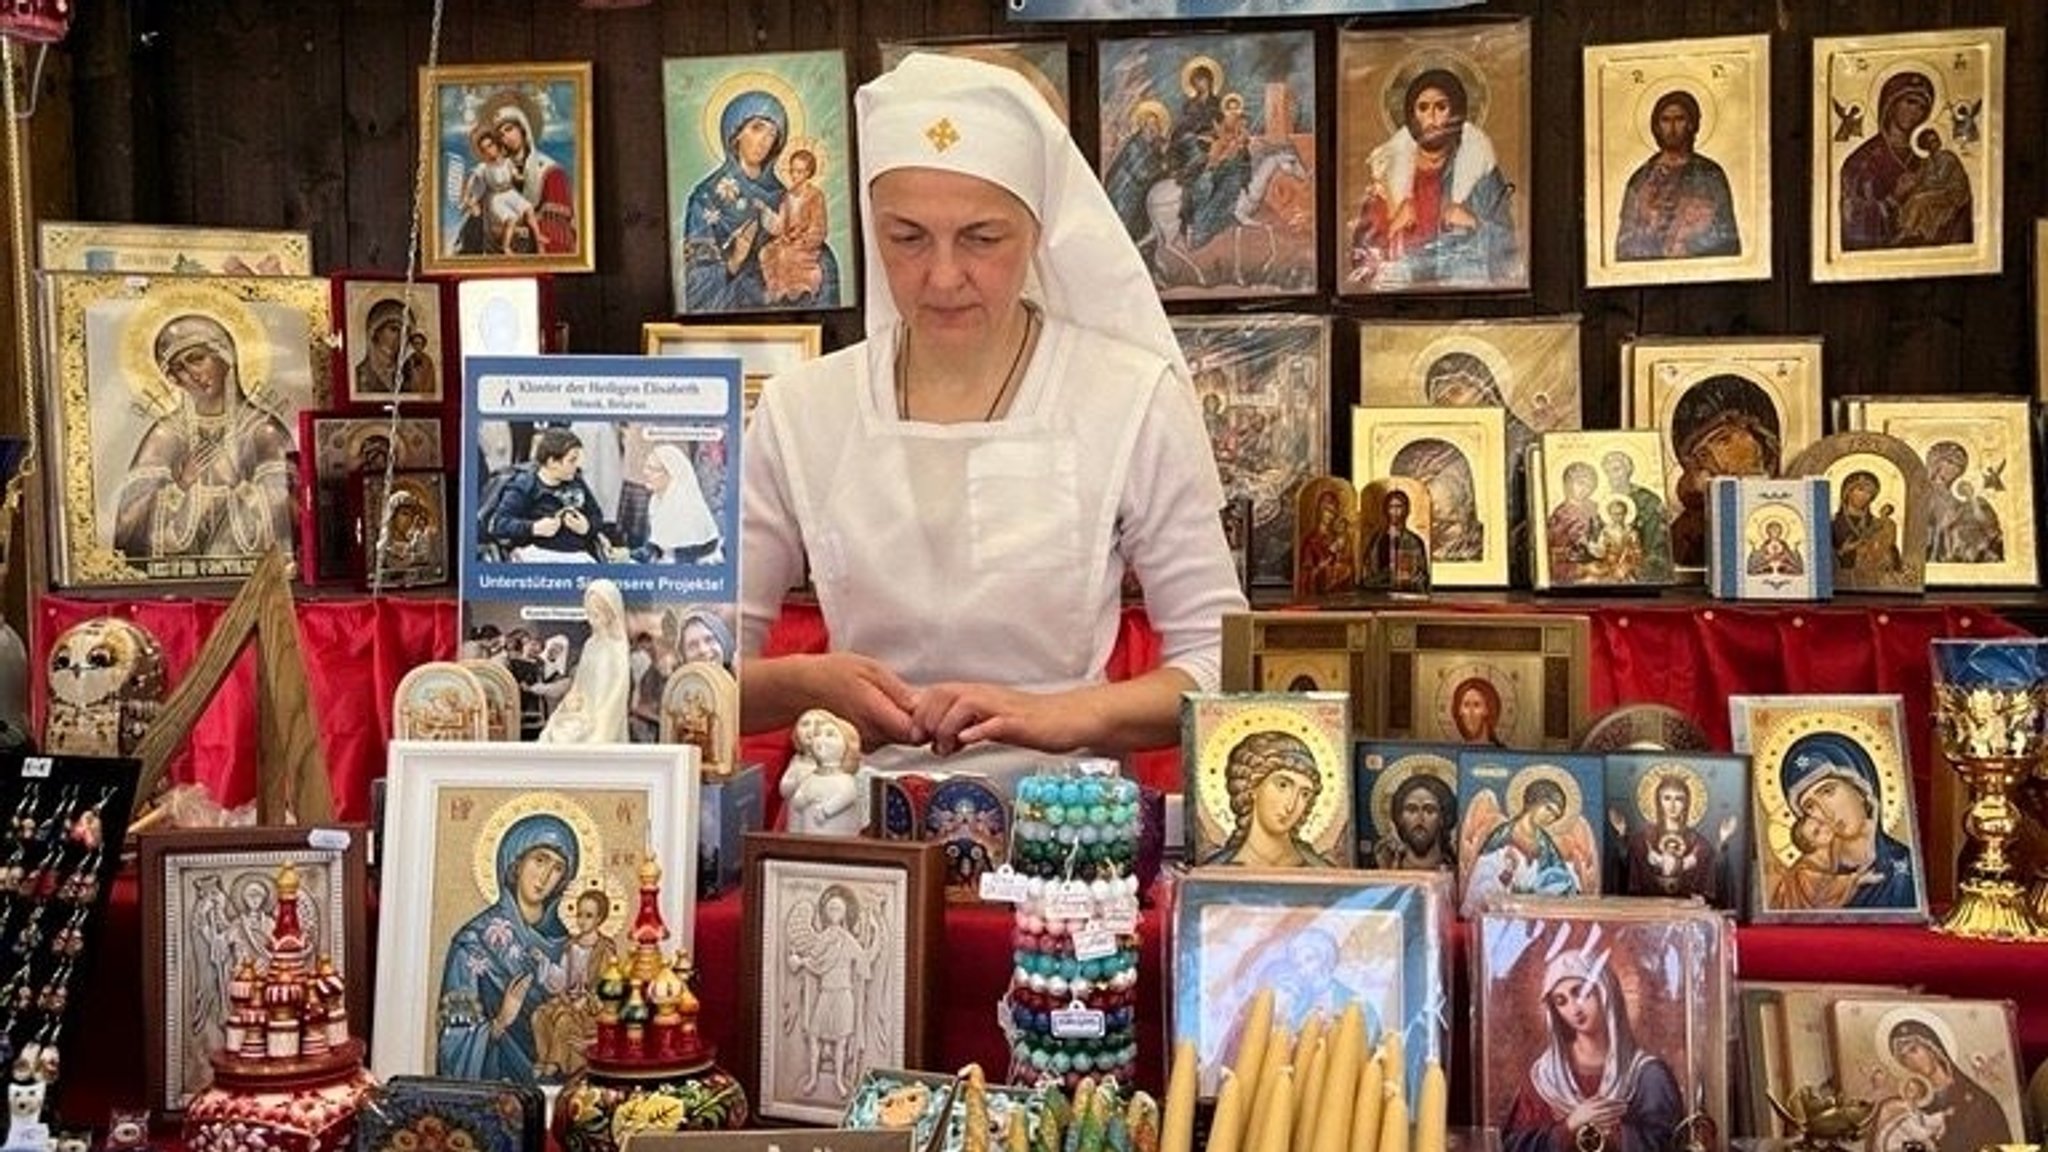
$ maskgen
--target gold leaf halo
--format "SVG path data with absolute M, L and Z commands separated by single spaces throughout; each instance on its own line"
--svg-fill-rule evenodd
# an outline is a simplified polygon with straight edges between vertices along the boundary
M 224 326 L 234 343 L 235 382 L 243 402 L 255 403 L 269 378 L 271 353 L 269 333 L 247 303 L 233 298 L 208 285 L 196 283 L 156 287 L 132 310 L 118 339 L 125 383 L 135 395 L 139 406 L 152 418 L 161 419 L 179 410 L 185 402 L 182 392 L 167 380 L 154 354 L 155 341 L 163 326 L 184 315 L 201 315 Z
M 1410 778 L 1418 774 L 1435 777 L 1449 788 L 1453 797 L 1457 795 L 1456 765 L 1454 761 L 1440 754 L 1419 752 L 1400 756 L 1390 761 L 1376 777 L 1370 793 L 1370 804 L 1377 831 L 1382 838 L 1392 833 L 1394 821 L 1391 798 Z
M 545 134 L 546 116 L 534 92 L 527 87 L 516 86 L 503 88 L 487 98 L 478 106 L 476 119 L 468 126 L 467 136 L 473 136 L 476 129 L 487 126 L 494 126 L 500 112 L 507 107 L 517 107 L 526 120 L 529 131 L 528 149 L 538 150 Z
M 1431 46 L 1397 62 L 1391 72 L 1380 102 L 1384 128 L 1387 136 L 1405 130 L 1407 122 L 1406 95 L 1408 87 L 1417 76 L 1433 69 L 1442 69 L 1456 76 L 1466 90 L 1467 104 L 1465 122 L 1485 128 L 1492 97 L 1486 70 L 1470 55 L 1440 46 Z
M 808 151 L 815 161 L 811 178 L 814 188 L 833 160 L 826 141 L 818 137 L 792 134 L 779 152 L 773 164 L 776 174 L 786 188 L 795 186 L 789 170 L 791 157 L 798 151 Z
M 1675 92 L 1682 92 L 1693 98 L 1699 109 L 1699 121 L 1693 142 L 1695 151 L 1708 144 L 1720 122 L 1718 103 L 1713 93 L 1707 89 L 1708 80 L 1690 73 L 1675 76 L 1668 76 L 1646 87 L 1638 96 L 1634 106 L 1631 124 L 1638 140 L 1653 154 L 1662 150 L 1656 139 L 1651 119 L 1660 102 Z
M 507 830 L 520 819 L 537 813 L 555 816 L 569 825 L 578 847 L 578 874 L 566 877 L 561 897 L 557 901 L 557 919 L 570 928 L 574 897 L 590 887 L 601 888 L 610 900 L 610 910 L 601 930 L 615 935 L 626 923 L 627 907 L 624 890 L 603 866 L 606 846 L 600 829 L 588 810 L 574 797 L 555 791 L 521 792 L 492 811 L 480 827 L 472 851 L 472 873 L 477 890 L 487 904 L 494 904 L 501 893 L 495 853 Z M 564 904 L 571 906 L 565 915 Z
M 1210 93 L 1219 97 L 1226 87 L 1227 74 L 1222 64 L 1213 57 L 1206 54 L 1193 54 L 1185 60 L 1180 69 L 1180 87 L 1183 94 L 1192 98 L 1195 94 L 1192 78 L 1196 70 L 1207 69 L 1216 81 Z
M 1539 780 L 1549 780 L 1557 784 L 1565 794 L 1567 809 L 1564 815 L 1585 814 L 1582 791 L 1577 780 L 1562 767 L 1554 764 L 1537 763 L 1514 768 L 1514 774 L 1508 785 L 1506 795 L 1508 816 L 1513 816 L 1526 808 L 1526 794 L 1529 787 Z
M 726 106 L 735 98 L 749 91 L 759 90 L 771 95 L 782 104 L 787 120 L 783 130 L 782 150 L 778 155 L 778 175 L 782 174 L 779 159 L 789 151 L 791 141 L 808 137 L 807 116 L 801 98 L 793 86 L 780 76 L 765 71 L 749 70 L 729 75 L 712 89 L 703 106 L 701 128 L 709 155 L 722 163 L 727 156 L 728 144 L 722 137 L 720 123 Z M 821 172 L 824 159 L 820 156 Z
M 1880 794 L 1878 822 L 1887 833 L 1897 836 L 1905 826 L 1905 805 L 1908 789 L 1904 782 L 1887 776 L 1882 766 L 1888 763 L 1903 763 L 1903 755 L 1890 728 L 1873 722 L 1847 710 L 1826 709 L 1793 714 L 1778 720 L 1754 746 L 1752 778 L 1756 783 L 1755 794 L 1765 819 L 1769 851 L 1787 867 L 1800 858 L 1802 852 L 1792 843 L 1791 832 L 1799 817 L 1789 806 L 1782 784 L 1785 756 L 1801 737 L 1820 732 L 1834 732 L 1859 745 L 1870 759 L 1878 777 L 1872 784 Z M 1752 731 L 1758 727 L 1753 716 Z
M 1661 761 L 1648 765 L 1642 772 L 1637 784 L 1636 799 L 1637 810 L 1646 822 L 1654 826 L 1659 822 L 1656 800 L 1657 788 L 1666 780 L 1675 777 L 1682 782 L 1688 794 L 1686 819 L 1688 825 L 1697 827 L 1705 816 L 1707 805 L 1707 789 L 1703 780 L 1691 766 L 1675 761 Z
M 1197 786 L 1202 814 L 1219 830 L 1219 839 L 1225 839 L 1236 822 L 1231 810 L 1227 780 L 1228 755 L 1239 741 L 1256 732 L 1276 731 L 1295 736 L 1307 746 L 1322 778 L 1314 807 L 1300 820 L 1298 838 L 1322 851 L 1331 847 L 1329 834 L 1342 821 L 1340 794 L 1348 792 L 1340 775 L 1348 769 L 1348 756 L 1310 716 L 1297 707 L 1275 704 L 1239 708 L 1215 725 L 1201 742 L 1197 764 L 1215 766 L 1215 770 L 1202 773 Z

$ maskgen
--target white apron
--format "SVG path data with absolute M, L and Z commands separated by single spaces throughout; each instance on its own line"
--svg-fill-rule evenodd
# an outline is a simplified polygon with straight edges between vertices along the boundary
M 818 597 L 834 648 L 873 655 L 915 687 L 946 680 L 987 681 L 1043 692 L 1101 681 L 1118 626 L 1123 560 L 1113 552 L 1118 497 L 1141 420 L 1165 368 L 1163 362 L 1049 319 L 1007 420 L 937 426 L 899 421 L 894 410 L 895 337 L 871 339 L 854 381 L 837 380 L 804 395 L 804 419 L 789 423 L 788 473 Z M 993 745 L 938 759 L 923 748 L 890 747 L 868 754 L 867 764 L 879 770 L 983 771 L 1009 781 L 1052 756 Z

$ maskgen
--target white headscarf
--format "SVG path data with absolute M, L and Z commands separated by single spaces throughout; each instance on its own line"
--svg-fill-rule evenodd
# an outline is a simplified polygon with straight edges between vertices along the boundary
M 1530 1070 L 1532 1087 L 1561 1119 L 1586 1099 L 1632 1100 L 1640 1075 L 1653 1058 L 1636 1046 L 1618 984 L 1610 965 L 1611 953 L 1593 950 L 1597 935 L 1581 948 L 1569 950 L 1551 958 L 1543 974 L 1541 992 L 1549 1042 Z M 1582 981 L 1597 988 L 1607 1032 L 1607 1053 L 1599 1084 L 1590 1097 L 1580 1091 L 1572 1069 L 1569 1030 L 1547 1002 L 1552 992 L 1569 980 Z
M 673 444 L 661 444 L 651 451 L 650 458 L 670 477 L 664 489 L 650 495 L 648 539 L 666 552 L 703 545 L 719 538 L 718 527 L 702 491 L 695 469 L 683 451 Z
M 902 318 L 889 292 L 873 226 L 869 187 L 877 176 L 898 168 L 925 166 L 987 179 L 1017 196 L 1035 216 L 1041 228 L 1029 293 L 1051 317 L 1141 346 L 1168 360 L 1183 380 L 1192 380 L 1147 267 L 1103 189 L 1062 122 L 1029 83 L 1007 68 L 967 59 L 918 52 L 858 90 L 855 99 L 861 167 L 860 189 L 865 219 L 866 332 L 871 338 L 892 332 Z

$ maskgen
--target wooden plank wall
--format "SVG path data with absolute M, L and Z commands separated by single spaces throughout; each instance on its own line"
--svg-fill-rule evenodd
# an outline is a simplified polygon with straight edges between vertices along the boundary
M 1583 389 L 1588 426 L 1612 426 L 1619 416 L 1616 345 L 1629 334 L 1823 334 L 1829 395 L 1950 389 L 2021 393 L 2032 390 L 2031 234 L 2043 212 L 2048 8 L 2028 0 L 1500 0 L 1465 13 L 1530 15 L 1535 29 L 1532 291 L 1518 297 L 1292 301 L 1280 307 L 1358 317 L 1458 318 L 1580 312 L 1583 316 Z M 81 218 L 308 228 L 322 272 L 402 268 L 416 139 L 415 68 L 426 60 L 434 23 L 428 0 L 101 0 L 83 5 L 74 38 L 78 205 Z M 999 0 L 673 0 L 627 11 L 581 11 L 569 0 L 447 0 L 438 58 L 446 64 L 581 59 L 595 61 L 598 273 L 558 280 L 557 305 L 577 351 L 636 351 L 642 321 L 666 317 L 669 307 L 660 74 L 663 57 L 843 48 L 860 80 L 878 71 L 878 38 L 1065 33 L 1074 71 L 1076 135 L 1093 155 L 1096 40 L 1151 31 L 1214 30 L 1214 25 L 1009 25 Z M 2003 275 L 1821 287 L 1808 281 L 1809 97 L 1813 36 L 2002 24 L 2008 37 Z M 1596 291 L 1583 288 L 1579 50 L 1584 44 L 1756 32 L 1772 33 L 1774 269 L 1771 282 Z M 1240 28 L 1315 28 L 1324 78 L 1333 71 L 1337 19 L 1249 22 Z M 1351 332 L 1340 326 L 1333 403 L 1340 414 L 1357 394 Z M 782 318 L 824 322 L 829 349 L 859 337 L 858 314 L 844 311 Z M 1348 461 L 1347 420 L 1337 419 L 1335 461 Z M 1323 220 L 1337 220 L 1333 187 L 1321 189 Z M 1334 285 L 1334 256 L 1326 251 L 1320 283 Z M 1334 171 L 1326 129 L 1320 171 Z M 1320 107 L 1336 107 L 1326 78 Z

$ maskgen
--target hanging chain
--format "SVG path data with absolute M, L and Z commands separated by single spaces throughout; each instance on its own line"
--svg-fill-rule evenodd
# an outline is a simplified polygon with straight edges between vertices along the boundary
M 423 218 L 427 202 L 436 141 L 425 139 L 424 132 L 419 140 L 411 198 L 405 272 L 401 300 L 398 360 L 394 366 L 393 401 L 388 405 L 389 418 L 383 480 L 376 511 L 377 528 L 372 537 L 373 558 L 370 587 L 372 597 L 382 594 L 390 542 L 395 476 L 402 442 L 400 435 L 402 404 L 395 398 L 403 393 L 409 366 L 406 351 L 410 346 L 414 320 L 413 295 L 418 273 Z M 445 0 L 434 1 L 426 67 L 430 72 L 438 66 Z M 441 530 L 444 541 L 449 539 L 444 503 Z M 432 122 L 433 117 L 422 115 L 415 120 L 421 124 Z M 446 348 L 437 367 L 445 373 Z
M 30 256 L 34 239 L 29 233 L 30 218 L 27 123 L 34 113 L 38 87 L 49 46 L 39 44 L 34 69 L 23 76 L 28 92 L 28 105 L 23 108 L 16 78 L 22 70 L 17 39 L 0 35 L 0 70 L 4 70 L 4 154 L 9 158 L 7 184 L 15 273 L 15 313 L 20 397 L 24 444 L 22 459 L 0 495 L 0 542 L 8 540 L 25 486 L 39 463 L 40 440 L 37 416 L 39 367 L 35 351 L 40 347 L 33 303 L 36 297 Z M 7 558 L 8 547 L 0 543 L 0 562 Z

